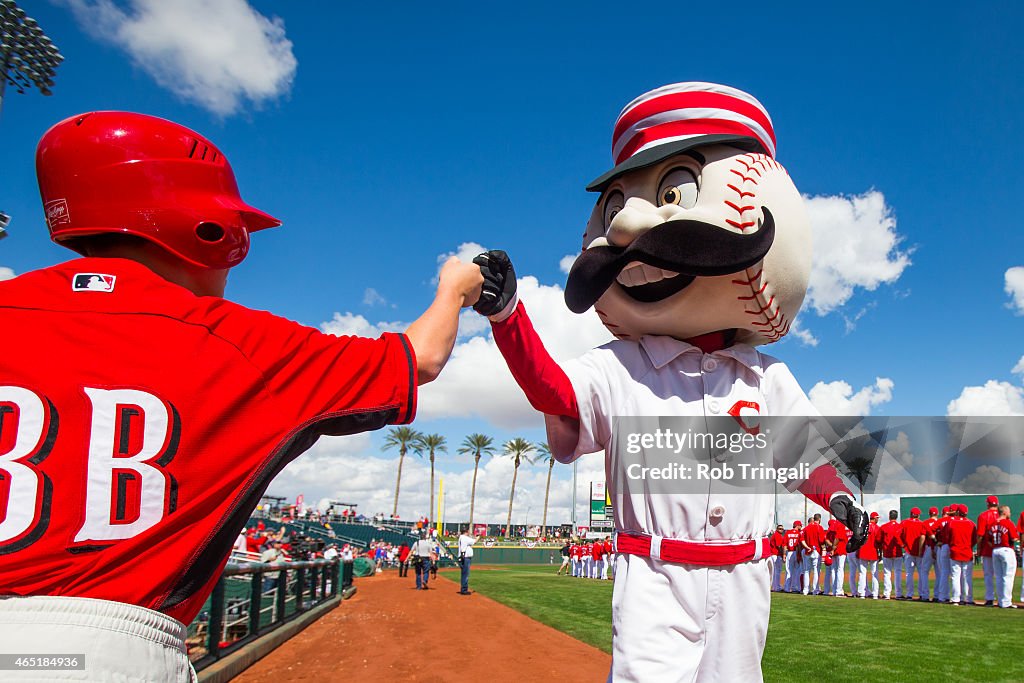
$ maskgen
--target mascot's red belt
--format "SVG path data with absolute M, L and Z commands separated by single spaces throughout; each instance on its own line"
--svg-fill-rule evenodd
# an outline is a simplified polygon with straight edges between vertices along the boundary
M 770 538 L 764 538 L 759 540 L 699 542 L 669 539 L 645 534 L 626 532 L 616 533 L 615 548 L 616 552 L 652 558 L 667 562 L 698 565 L 707 567 L 728 566 L 761 559 L 771 555 Z

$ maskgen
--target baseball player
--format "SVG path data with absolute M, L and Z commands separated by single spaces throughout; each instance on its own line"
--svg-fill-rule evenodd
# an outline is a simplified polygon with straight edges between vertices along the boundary
M 804 538 L 802 521 L 795 520 L 791 529 L 787 531 L 787 569 L 786 588 L 787 592 L 796 593 L 801 592 L 803 558 L 801 553 Z
M 819 576 L 822 551 L 822 544 L 825 539 L 825 532 L 820 523 L 821 517 L 820 513 L 810 518 L 807 526 L 804 530 L 804 539 L 802 545 L 804 549 L 803 578 L 803 594 L 820 595 L 822 591 L 819 586 Z
M 829 522 L 829 529 L 827 533 L 827 540 L 832 551 L 833 561 L 831 575 L 831 583 L 826 584 L 826 594 L 838 597 L 845 597 L 844 586 L 844 576 L 848 553 L 847 546 L 847 541 L 852 532 L 836 519 Z
M 995 602 L 995 584 L 993 572 L 992 547 L 989 543 L 987 533 L 988 527 L 999 519 L 998 506 L 998 496 L 990 495 L 986 499 L 987 509 L 980 514 L 977 520 L 978 553 L 981 557 L 984 577 L 985 595 L 985 606 L 993 606 Z
M 579 577 L 581 573 L 580 560 L 581 557 L 579 541 L 574 540 L 570 549 L 572 561 L 572 577 Z
M 987 540 L 993 551 L 993 571 L 996 595 L 998 607 L 1005 608 L 1016 608 L 1012 601 L 1012 591 L 1017 565 L 1017 559 L 1014 550 L 1014 542 L 1019 540 L 1019 536 L 1015 527 L 1010 519 L 1011 512 L 1009 506 L 1004 505 L 997 508 L 998 519 L 988 525 L 986 529 Z
M 902 599 L 902 579 L 900 572 L 903 562 L 902 527 L 898 519 L 898 510 L 889 510 L 889 521 L 880 527 L 880 531 L 882 550 L 883 574 L 883 597 L 887 600 L 891 599 L 893 591 L 893 582 L 895 579 L 895 596 L 897 600 Z
M 592 569 L 591 578 L 597 579 L 601 579 L 601 572 L 604 567 L 604 549 L 603 540 L 597 538 L 592 545 L 593 568 Z
M 880 528 L 877 523 L 879 516 L 878 512 L 871 512 L 867 541 L 858 549 L 858 572 L 857 597 L 864 599 L 867 595 L 867 578 L 871 578 L 871 597 L 877 600 L 879 596 L 879 586 L 877 568 L 882 543 Z
M 936 555 L 936 601 L 941 602 L 949 602 L 950 598 L 951 564 L 950 557 L 949 534 L 949 523 L 952 519 L 952 504 L 944 507 L 935 529 Z
M 783 589 L 783 574 L 786 550 L 785 531 L 783 524 L 778 524 L 775 531 L 771 537 L 771 551 L 772 557 L 771 561 L 772 577 L 771 591 L 780 593 Z
M 613 544 L 610 537 L 606 537 L 603 542 L 604 562 L 601 578 L 604 580 L 609 580 L 609 573 L 611 569 L 614 558 L 613 553 Z
M 5 331 L 0 366 L 0 509 L 7 510 L 0 528 L 0 639 L 6 652 L 84 652 L 88 680 L 188 680 L 194 676 L 185 650 L 185 625 L 195 617 L 220 576 L 235 538 L 273 477 L 324 434 L 347 435 L 413 420 L 418 386 L 436 377 L 454 345 L 460 309 L 478 299 L 481 278 L 478 266 L 451 261 L 441 270 L 435 303 L 403 334 L 385 333 L 378 340 L 333 336 L 222 299 L 229 270 L 246 258 L 250 233 L 280 225 L 279 220 L 243 202 L 225 154 L 202 135 L 166 120 L 125 112 L 92 112 L 61 121 L 43 136 L 36 151 L 38 180 L 51 239 L 85 257 L 0 282 L 0 328 Z
M 973 603 L 973 570 L 974 548 L 977 542 L 976 524 L 967 517 L 967 506 L 963 504 L 954 504 L 951 519 L 948 525 L 951 590 L 950 603 L 965 605 Z
M 920 568 L 919 590 L 922 600 L 937 601 L 936 592 L 938 584 L 938 578 L 935 582 L 935 591 L 931 586 L 931 570 L 937 566 L 936 557 L 937 548 L 936 539 L 936 532 L 939 525 L 938 508 L 933 506 L 929 508 L 929 518 L 923 521 L 924 531 L 924 550 L 920 559 Z
M 561 365 L 546 352 L 515 292 L 515 272 L 503 251 L 478 256 L 486 282 L 478 310 L 491 318 L 495 342 L 532 405 L 545 415 L 549 446 L 559 461 L 567 463 L 583 454 L 604 450 L 617 528 L 611 680 L 620 681 L 685 680 L 759 680 L 770 602 L 770 574 L 765 564 L 774 519 L 770 496 L 726 494 L 713 483 L 704 494 L 668 495 L 618 490 L 625 465 L 614 443 L 613 418 L 623 416 L 730 417 L 752 431 L 748 419 L 760 415 L 814 416 L 814 409 L 785 365 L 753 347 L 784 337 L 803 300 L 810 264 L 810 233 L 798 192 L 776 159 L 772 122 L 760 102 L 735 88 L 707 83 L 676 83 L 641 95 L 621 112 L 613 133 L 614 168 L 588 186 L 600 193 L 584 236 L 583 250 L 570 271 L 564 297 L 570 309 L 581 313 L 592 307 L 617 340 Z M 857 544 L 866 536 L 866 518 L 831 466 L 819 466 L 797 487 L 814 502 L 858 530 Z
M 917 594 L 920 601 L 928 598 L 922 597 L 927 591 L 927 572 L 922 577 L 923 559 L 926 550 L 925 539 L 926 526 L 924 522 L 920 520 L 920 508 L 914 506 L 910 512 L 910 517 L 902 522 L 901 541 L 906 551 L 904 558 L 906 575 L 906 582 L 903 595 L 905 599 L 912 599 L 914 586 L 914 575 L 917 574 Z

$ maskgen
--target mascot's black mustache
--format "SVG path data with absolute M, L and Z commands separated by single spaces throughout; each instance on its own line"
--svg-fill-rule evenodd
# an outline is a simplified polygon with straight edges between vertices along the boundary
M 769 210 L 762 206 L 763 220 L 759 230 L 755 233 L 741 234 L 699 221 L 691 220 L 669 221 L 646 232 L 626 247 L 598 246 L 585 250 L 576 260 L 569 273 L 564 296 L 568 308 L 575 313 L 582 313 L 595 304 L 614 281 L 623 268 L 631 262 L 637 261 L 687 276 L 719 276 L 739 272 L 762 260 L 773 244 L 775 231 L 774 220 Z

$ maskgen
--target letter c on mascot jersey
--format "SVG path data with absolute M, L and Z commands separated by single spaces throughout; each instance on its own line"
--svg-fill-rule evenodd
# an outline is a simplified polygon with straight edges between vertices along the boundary
M 490 316 L 496 343 L 532 405 L 544 413 L 551 450 L 561 462 L 610 447 L 614 416 L 817 415 L 786 365 L 754 348 L 781 339 L 789 330 L 804 298 L 811 266 L 811 232 L 799 193 L 785 170 L 775 159 L 776 140 L 769 114 L 755 98 L 732 87 L 688 81 L 652 90 L 629 103 L 616 120 L 612 140 L 614 167 L 586 188 L 600 193 L 565 288 L 566 304 L 578 314 L 592 306 L 616 340 L 560 365 L 549 356 L 514 292 L 514 271 L 503 251 L 479 256 L 491 305 L 476 309 Z M 613 658 L 611 679 L 645 681 L 758 680 L 770 606 L 769 537 L 774 526 L 772 497 L 756 494 L 723 496 L 712 486 L 706 494 L 653 494 L 613 492 L 617 541 L 613 606 Z M 866 536 L 867 519 L 831 466 L 823 464 L 799 485 L 799 490 L 855 531 L 854 546 Z M 619 478 L 611 454 L 605 458 L 609 487 Z

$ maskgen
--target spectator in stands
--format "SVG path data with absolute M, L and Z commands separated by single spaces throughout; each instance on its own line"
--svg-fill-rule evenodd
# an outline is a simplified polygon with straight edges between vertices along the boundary
M 339 556 L 339 552 L 336 544 L 330 544 L 325 550 L 323 554 L 323 559 L 330 561 L 338 557 Z
M 478 539 L 471 535 L 470 529 L 467 525 L 459 537 L 458 542 L 459 561 L 461 569 L 460 575 L 461 587 L 459 593 L 463 595 L 469 595 L 470 593 L 468 586 L 469 577 L 473 554 L 473 546 Z
M 281 543 L 278 539 L 273 538 L 268 541 L 267 548 L 261 553 L 260 560 L 261 563 L 271 563 L 284 561 L 285 557 L 280 547 Z M 275 587 L 278 582 L 280 572 L 276 571 L 268 572 L 263 575 L 263 591 L 264 593 Z
M 431 561 L 430 557 L 432 552 L 431 542 L 426 538 L 426 534 L 422 533 L 412 548 L 413 561 L 416 580 L 416 589 L 428 590 L 428 583 L 430 572 Z
M 234 545 L 233 550 L 237 552 L 247 552 L 247 537 L 244 531 L 239 533 L 239 534 Z

